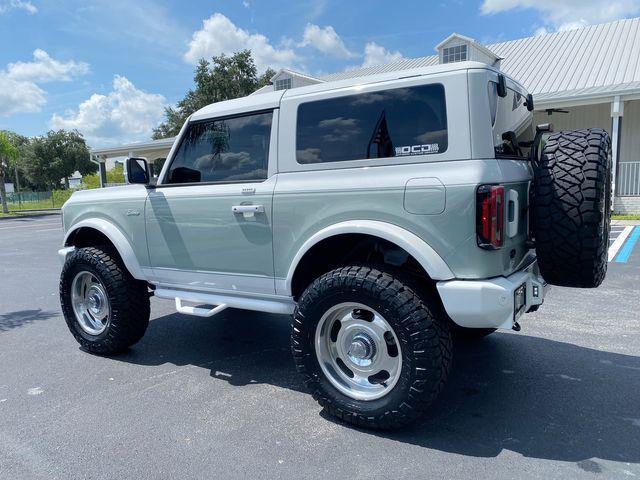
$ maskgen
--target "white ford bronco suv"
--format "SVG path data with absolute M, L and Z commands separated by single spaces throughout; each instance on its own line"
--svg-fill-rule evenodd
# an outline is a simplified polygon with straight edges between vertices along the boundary
M 127 186 L 75 192 L 63 208 L 64 246 L 59 253 L 64 263 L 60 283 L 61 306 L 70 331 L 86 351 L 106 355 L 120 352 L 142 339 L 150 319 L 150 296 L 173 300 L 179 313 L 210 317 L 229 307 L 292 315 L 291 344 L 295 364 L 316 400 L 331 414 L 363 428 L 395 428 L 413 421 L 435 400 L 447 377 L 452 359 L 452 340 L 461 336 L 482 336 L 501 328 L 519 330 L 520 316 L 541 306 L 548 284 L 596 288 L 605 277 L 610 215 L 610 139 L 603 130 L 591 129 L 553 133 L 551 125 L 532 126 L 533 99 L 520 84 L 484 63 L 461 62 L 265 93 L 210 105 L 192 114 L 182 129 L 157 180 L 151 178 L 145 159 L 127 159 Z

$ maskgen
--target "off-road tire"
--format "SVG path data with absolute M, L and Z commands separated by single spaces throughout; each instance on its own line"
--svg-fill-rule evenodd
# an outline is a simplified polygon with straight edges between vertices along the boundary
M 133 278 L 122 264 L 118 254 L 107 247 L 89 247 L 77 249 L 67 258 L 60 277 L 60 296 L 63 314 L 69 329 L 80 345 L 89 352 L 104 355 L 115 354 L 123 351 L 140 340 L 143 336 L 148 326 L 150 314 L 150 304 L 148 290 L 146 283 Z M 110 304 L 111 314 L 109 323 L 105 331 L 98 335 L 90 335 L 81 328 L 74 314 L 71 299 L 71 288 L 74 277 L 81 271 L 89 271 L 100 280 L 106 289 Z
M 303 375 L 305 384 L 325 411 L 343 421 L 360 427 L 376 429 L 391 429 L 401 427 L 411 423 L 429 407 L 439 394 L 449 373 L 452 357 L 452 342 L 447 319 L 437 307 L 432 308 L 412 289 L 392 275 L 375 268 L 363 266 L 348 266 L 333 270 L 316 279 L 304 292 L 300 298 L 292 320 L 291 338 L 292 352 L 297 370 Z M 400 377 L 395 386 L 383 397 L 368 401 L 356 400 L 345 395 L 335 388 L 323 373 L 316 355 L 314 340 L 316 328 L 323 314 L 331 307 L 344 302 L 355 302 L 366 305 L 383 315 L 393 329 L 401 346 L 402 364 Z
M 609 136 L 603 129 L 583 129 L 572 131 L 564 131 L 550 135 L 539 159 L 534 164 L 533 225 L 538 262 L 541 274 L 548 283 L 561 286 L 591 288 L 600 285 L 606 274 L 611 211 L 611 169 Z

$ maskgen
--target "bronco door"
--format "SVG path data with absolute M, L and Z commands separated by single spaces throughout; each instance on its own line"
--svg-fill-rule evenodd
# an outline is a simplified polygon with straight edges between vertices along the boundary
M 246 114 L 191 122 L 183 135 L 160 184 L 150 192 L 145 210 L 147 241 L 154 283 L 201 291 L 222 292 L 244 292 L 273 294 L 272 199 L 275 182 L 274 169 L 269 169 L 269 157 L 275 158 L 277 109 Z

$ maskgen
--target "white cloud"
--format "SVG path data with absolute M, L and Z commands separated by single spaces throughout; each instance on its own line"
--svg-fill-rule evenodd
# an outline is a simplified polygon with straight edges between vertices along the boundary
M 606 3 L 599 0 L 565 0 L 561 1 L 553 0 L 484 0 L 481 9 L 481 13 L 486 15 L 504 12 L 516 9 L 534 9 L 538 11 L 546 26 L 551 27 L 551 30 L 565 30 L 579 28 L 586 25 L 610 21 L 637 14 L 640 10 L 640 3 L 636 0 L 610 0 Z M 546 27 L 541 27 L 536 30 L 536 34 L 541 34 L 547 31 Z
M 546 27 L 542 26 L 535 29 L 534 34 L 536 36 L 544 35 L 550 33 L 549 31 Z M 489 43 L 491 42 L 486 42 Z
M 347 49 L 343 41 L 332 26 L 327 26 L 322 28 L 314 24 L 307 24 L 303 35 L 303 39 L 299 46 L 303 47 L 308 46 L 312 46 L 323 53 L 334 57 L 346 59 L 356 56 Z
M 44 50 L 38 49 L 33 52 L 34 60 L 30 62 L 18 62 L 8 64 L 5 70 L 0 70 L 0 115 L 7 116 L 17 113 L 39 112 L 46 103 L 46 93 L 38 84 L 55 81 L 68 81 L 75 77 L 89 72 L 89 65 L 83 62 L 76 62 L 72 60 L 65 62 L 58 61 L 49 56 Z
M 0 4 L 0 14 L 6 13 L 13 10 L 22 10 L 31 15 L 38 13 L 38 8 L 29 1 L 17 0 L 11 0 L 11 1 Z
M 76 111 L 67 112 L 65 116 L 54 114 L 49 123 L 50 127 L 54 129 L 78 129 L 92 145 L 97 143 L 106 145 L 115 143 L 148 139 L 151 135 L 153 129 L 162 119 L 166 102 L 165 98 L 159 94 L 148 93 L 138 89 L 126 77 L 115 75 L 113 82 L 113 90 L 106 95 L 94 94 L 88 99 L 81 103 Z
M 361 68 L 363 68 L 399 61 L 404 59 L 403 55 L 398 51 L 391 52 L 374 42 L 370 42 L 366 44 L 364 52 L 364 61 Z
M 204 20 L 202 29 L 194 32 L 191 40 L 188 45 L 188 50 L 184 56 L 185 60 L 194 64 L 201 58 L 207 58 L 223 54 L 229 55 L 244 49 L 250 49 L 258 70 L 263 71 L 268 67 L 276 68 L 289 67 L 297 60 L 297 55 L 289 48 L 278 49 L 271 44 L 268 38 L 261 34 L 256 33 L 252 34 L 245 30 L 238 27 L 225 16 L 219 13 L 215 13 L 209 18 Z
M 0 115 L 7 116 L 18 113 L 38 112 L 46 102 L 46 93 L 33 82 L 25 81 L 17 81 L 8 77 L 5 73 L 0 72 Z
M 30 62 L 22 62 L 10 63 L 7 67 L 7 73 L 8 77 L 18 81 L 29 81 L 38 83 L 42 83 L 54 81 L 69 81 L 74 77 L 80 76 L 89 73 L 89 65 L 84 62 L 76 62 L 72 60 L 66 62 L 62 62 L 51 58 L 47 52 L 37 48 L 33 53 L 34 61 Z

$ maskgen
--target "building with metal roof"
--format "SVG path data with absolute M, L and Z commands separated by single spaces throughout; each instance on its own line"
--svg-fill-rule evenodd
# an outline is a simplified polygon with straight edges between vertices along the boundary
M 272 84 L 258 90 L 252 95 L 320 83 L 362 78 L 370 75 L 407 70 L 458 61 L 475 60 L 496 66 L 525 86 L 534 96 L 536 110 L 534 120 L 536 124 L 552 122 L 557 130 L 596 127 L 604 128 L 611 134 L 615 179 L 615 210 L 621 213 L 640 213 L 640 17 L 487 45 L 482 45 L 471 38 L 458 34 L 452 34 L 435 47 L 437 54 L 316 77 L 286 69 L 281 70 L 271 79 Z M 156 150 L 154 142 L 92 151 L 102 161 L 115 154 L 146 156 L 141 154 L 149 151 L 157 158 L 164 158 L 168 154 L 172 139 L 158 141 Z
M 572 101 L 577 97 L 584 95 L 591 98 L 599 92 L 603 98 L 613 92 L 625 94 L 640 93 L 640 18 L 635 18 L 542 35 L 482 46 L 501 58 L 500 69 L 523 84 L 534 96 L 537 104 L 542 107 L 547 98 L 555 102 L 564 99 Z M 431 55 L 362 69 L 350 70 L 321 77 L 320 81 L 332 81 L 381 73 L 434 65 L 439 63 L 439 55 Z M 446 42 L 456 39 L 475 43 L 471 38 L 454 34 L 437 46 L 436 50 L 444 48 Z

